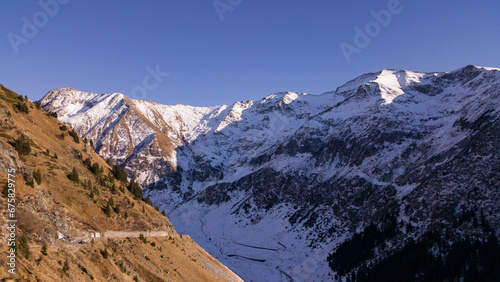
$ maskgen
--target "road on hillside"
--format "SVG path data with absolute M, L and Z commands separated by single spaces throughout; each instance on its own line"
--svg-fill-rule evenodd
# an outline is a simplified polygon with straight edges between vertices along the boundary
M 90 236 L 86 237 L 78 237 L 74 238 L 71 242 L 66 242 L 57 244 L 53 244 L 46 247 L 72 246 L 79 245 L 87 245 L 90 240 L 95 239 L 105 239 L 128 238 L 139 238 L 142 234 L 145 238 L 152 237 L 168 237 L 166 236 L 174 237 L 178 237 L 183 235 L 170 234 L 166 231 L 127 231 L 129 232 L 123 231 L 107 231 L 103 232 L 101 236 L 97 237 Z M 34 246 L 30 248 L 41 248 L 41 246 Z

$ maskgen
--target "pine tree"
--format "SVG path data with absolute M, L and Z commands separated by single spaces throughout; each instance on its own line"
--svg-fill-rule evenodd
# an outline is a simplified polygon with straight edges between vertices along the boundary
M 103 256 L 104 259 L 107 259 L 109 254 L 108 255 L 107 248 L 105 248 L 105 249 L 100 251 L 102 256 Z
M 29 155 L 31 152 L 31 147 L 30 140 L 23 135 L 20 136 L 20 137 L 14 140 L 11 144 L 18 153 L 20 155 Z
M 44 243 L 41 249 L 41 251 L 42 255 L 47 256 L 48 254 L 48 248 L 46 244 L 47 243 Z
M 139 240 L 143 241 L 142 242 L 146 244 L 147 242 L 147 241 L 143 234 L 141 232 L 139 235 Z
M 69 130 L 69 135 L 73 138 L 74 142 L 79 143 L 80 143 L 80 141 L 79 137 L 77 133 L 73 128 L 70 132 Z
M 92 184 L 90 180 L 91 179 L 88 179 L 84 181 L 84 188 L 91 190 L 92 188 Z
M 117 165 L 113 165 L 112 168 L 112 172 L 115 178 L 120 181 L 127 182 L 127 178 L 128 176 L 125 170 L 121 168 L 121 167 Z
M 23 233 L 23 235 L 20 240 L 19 245 L 19 249 L 23 256 L 27 259 L 29 259 L 30 255 L 30 251 L 27 237 Z
M 77 183 L 79 183 L 80 179 L 79 181 L 79 175 L 76 169 L 77 168 L 73 168 L 72 172 L 68 175 L 68 178 L 72 181 L 73 181 Z
M 25 104 L 27 103 L 19 102 L 13 106 L 15 110 L 20 112 L 28 114 L 29 113 L 29 109 L 27 105 Z
M 111 206 L 108 200 L 108 203 L 106 205 L 104 209 L 104 213 L 109 217 L 111 216 L 112 207 Z
M 112 197 L 109 198 L 111 199 L 109 199 L 107 204 L 112 207 L 114 206 L 114 202 Z
M 42 182 L 42 177 L 41 173 L 39 169 L 38 169 L 33 172 L 33 177 L 37 184 L 38 185 L 40 185 Z
M 98 176 L 101 174 L 100 171 L 100 167 L 98 163 L 94 163 L 91 167 L 90 170 L 92 173 Z
M 137 198 L 139 199 L 143 199 L 142 189 L 140 187 L 135 181 L 136 180 L 132 179 L 128 187 L 129 191 Z
M 153 204 L 149 196 L 149 194 L 147 197 L 142 199 L 144 202 L 151 206 L 153 206 Z M 154 208 L 158 210 L 157 207 L 154 207 Z
M 122 273 L 126 273 L 126 269 L 124 263 L 123 265 L 123 261 L 120 261 L 119 266 Z
M 111 186 L 110 190 L 112 194 L 117 194 L 117 191 L 115 183 L 113 182 L 112 186 Z
M 86 167 L 90 170 L 92 166 L 92 163 L 89 157 L 88 157 L 84 160 L 83 164 L 84 163 L 85 166 L 86 164 Z
M 67 258 L 65 261 L 62 269 L 64 273 L 68 273 L 67 272 L 69 269 L 69 264 Z

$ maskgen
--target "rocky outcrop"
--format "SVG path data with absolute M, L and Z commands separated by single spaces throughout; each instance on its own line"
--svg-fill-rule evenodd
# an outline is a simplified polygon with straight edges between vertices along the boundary
M 17 153 L 11 145 L 1 140 L 0 141 L 0 171 L 6 174 L 7 175 L 9 169 L 15 169 L 17 172 L 21 167 L 21 161 Z

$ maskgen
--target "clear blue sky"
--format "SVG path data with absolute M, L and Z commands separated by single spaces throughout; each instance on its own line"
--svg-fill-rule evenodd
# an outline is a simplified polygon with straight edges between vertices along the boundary
M 500 1 L 443 1 L 401 0 L 388 23 L 374 25 L 372 11 L 388 10 L 389 1 L 347 0 L 328 1 L 280 0 L 193 0 L 149 1 L 57 0 L 67 4 L 58 4 L 58 11 L 46 12 L 36 1 L 2 0 L 0 4 L 0 83 L 13 90 L 34 100 L 40 99 L 47 91 L 63 87 L 72 87 L 79 90 L 102 93 L 120 92 L 130 96 L 137 87 L 146 90 L 144 98 L 166 104 L 180 103 L 201 106 L 228 104 L 242 100 L 256 100 L 275 92 L 292 91 L 319 94 L 332 90 L 358 75 L 387 68 L 427 71 L 444 71 L 453 70 L 469 64 L 500 67 Z M 349 63 L 338 45 L 344 42 L 354 47 L 355 27 L 365 30 L 367 24 L 372 29 L 369 43 L 358 41 L 358 53 L 352 53 Z M 147 66 L 155 69 L 158 64 L 160 72 L 170 73 L 158 83 L 148 75 Z M 223 10 L 223 5 L 238 4 L 231 11 L 215 10 L 214 2 Z M 38 31 L 30 30 L 23 21 L 24 16 Z M 44 3 L 59 3 L 54 0 L 40 0 Z

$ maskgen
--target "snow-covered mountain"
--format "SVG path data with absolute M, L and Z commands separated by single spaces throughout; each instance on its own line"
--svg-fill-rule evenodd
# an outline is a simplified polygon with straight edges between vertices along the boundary
M 410 238 L 417 240 L 438 229 L 452 245 L 465 236 L 486 238 L 485 224 L 495 231 L 500 230 L 500 153 L 500 69 L 469 66 L 450 72 L 425 73 L 402 70 L 387 70 L 365 74 L 332 91 L 319 95 L 289 92 L 276 93 L 258 101 L 243 101 L 216 107 L 167 106 L 148 101 L 130 99 L 121 94 L 95 94 L 67 88 L 50 91 L 40 102 L 48 112 L 56 112 L 60 120 L 71 124 L 82 136 L 92 140 L 100 156 L 125 168 L 130 177 L 135 177 L 156 205 L 165 210 L 179 232 L 189 234 L 207 250 L 245 279 L 259 281 L 339 279 L 350 275 L 361 267 L 373 264 L 408 244 Z M 374 246 L 374 254 L 359 264 L 340 271 L 331 261 L 341 244 L 374 222 L 382 231 L 389 217 L 394 219 L 396 232 Z M 455 221 L 466 212 L 485 223 L 480 226 Z

